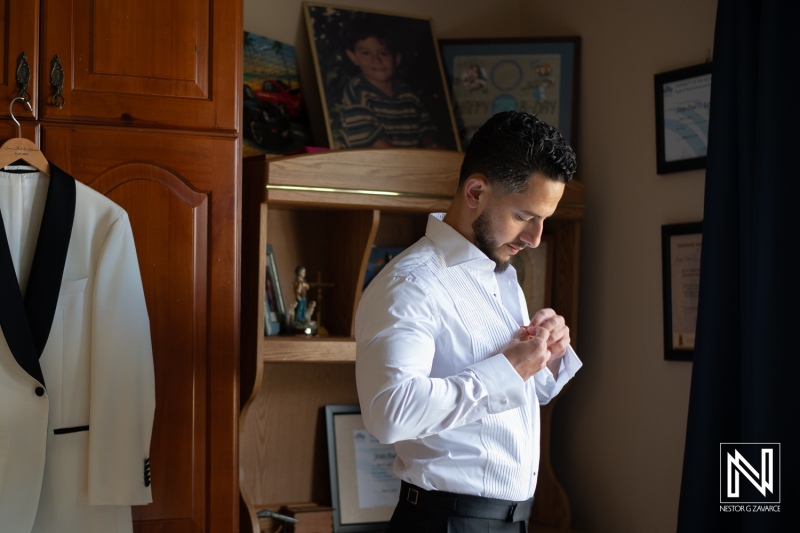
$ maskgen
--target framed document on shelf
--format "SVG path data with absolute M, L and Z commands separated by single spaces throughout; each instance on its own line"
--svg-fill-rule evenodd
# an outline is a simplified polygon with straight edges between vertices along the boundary
M 368 532 L 380 531 L 387 525 L 399 499 L 400 481 L 393 473 L 393 465 L 396 454 L 393 445 L 382 444 L 365 429 L 359 407 L 355 405 L 327 405 L 325 409 L 332 504 L 334 509 L 333 518 L 334 533 Z
M 285 311 L 281 287 L 277 272 L 275 257 L 272 245 L 267 244 L 265 282 L 264 309 L 265 335 L 271 336 L 279 334 L 281 330 L 281 324 L 285 322 Z
M 657 173 L 660 174 L 705 168 L 707 155 L 712 62 L 700 64 L 654 75 L 656 118 L 657 162 Z
M 702 239 L 702 221 L 692 223 L 662 225 L 662 263 L 664 326 L 664 359 L 669 360 L 678 360 L 691 361 L 693 356 L 698 305 L 700 274 L 700 263 Z

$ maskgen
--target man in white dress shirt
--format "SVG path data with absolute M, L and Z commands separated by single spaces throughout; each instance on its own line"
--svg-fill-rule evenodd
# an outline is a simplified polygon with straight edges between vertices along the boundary
M 559 132 L 533 115 L 511 111 L 494 115 L 473 137 L 463 159 L 458 190 L 447 214 L 431 214 L 425 236 L 386 266 L 366 288 L 356 316 L 356 377 L 363 419 L 367 429 L 382 443 L 394 443 L 397 454 L 393 472 L 402 479 L 400 499 L 386 533 L 461 532 L 526 532 L 538 473 L 540 430 L 539 406 L 553 398 L 582 365 L 570 345 L 569 329 L 554 309 L 542 309 L 529 318 L 525 299 L 509 260 L 523 248 L 539 246 L 544 220 L 553 214 L 576 167 L 575 155 Z

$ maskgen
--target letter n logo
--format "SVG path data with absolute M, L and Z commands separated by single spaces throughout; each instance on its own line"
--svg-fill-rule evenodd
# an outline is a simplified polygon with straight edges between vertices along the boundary
M 720 503 L 753 503 L 757 504 L 772 503 L 780 503 L 780 443 L 720 443 Z

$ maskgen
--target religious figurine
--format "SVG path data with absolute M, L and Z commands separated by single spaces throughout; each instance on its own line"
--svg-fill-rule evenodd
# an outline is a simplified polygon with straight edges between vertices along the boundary
M 298 333 L 309 334 L 316 333 L 316 322 L 312 321 L 311 319 L 316 303 L 313 301 L 309 303 L 307 299 L 307 295 L 310 285 L 306 280 L 306 268 L 302 265 L 298 265 L 295 270 L 296 277 L 293 286 L 295 298 L 295 303 L 292 305 L 293 309 L 293 316 L 291 324 Z
M 307 309 L 307 292 L 310 287 L 305 278 L 306 270 L 304 266 L 300 265 L 295 270 L 296 277 L 294 283 L 294 293 L 297 304 L 295 311 L 295 322 L 304 323 L 307 321 L 306 313 Z

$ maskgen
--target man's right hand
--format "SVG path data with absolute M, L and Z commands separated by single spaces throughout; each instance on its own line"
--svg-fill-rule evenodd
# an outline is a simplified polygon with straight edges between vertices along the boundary
M 550 334 L 548 330 L 542 327 L 532 327 L 519 328 L 512 339 L 505 347 L 502 352 L 525 382 L 530 377 L 544 368 L 552 356 L 546 345 Z

